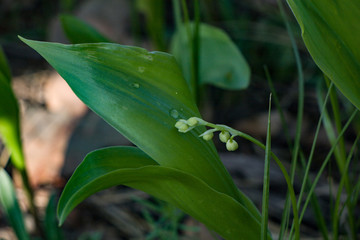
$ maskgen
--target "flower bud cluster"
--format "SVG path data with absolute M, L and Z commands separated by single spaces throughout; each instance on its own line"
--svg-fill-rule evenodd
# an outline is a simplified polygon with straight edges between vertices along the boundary
M 229 132 L 227 131 L 221 131 L 219 135 L 219 138 L 221 142 L 226 143 L 226 147 L 228 151 L 234 151 L 238 148 L 238 144 L 233 138 L 234 136 L 231 137 Z
M 238 143 L 232 138 L 236 137 L 234 135 L 230 135 L 229 131 L 220 129 L 217 128 L 224 125 L 215 125 L 215 127 L 205 124 L 203 120 L 195 117 L 192 117 L 187 120 L 181 119 L 176 122 L 175 126 L 178 130 L 180 132 L 185 133 L 191 130 L 197 126 L 200 125 L 205 125 L 209 127 L 213 127 L 206 131 L 198 137 L 202 137 L 205 141 L 209 141 L 213 138 L 214 134 L 214 132 L 219 131 L 221 131 L 219 135 L 219 138 L 221 142 L 226 143 L 226 147 L 228 151 L 235 151 L 238 147 Z
M 187 131 L 189 128 L 189 126 L 186 122 L 178 120 L 180 121 L 176 122 L 175 126 L 178 130 L 179 132 L 183 132 L 183 133 L 187 132 Z
M 193 117 L 187 120 L 181 119 L 176 122 L 175 126 L 178 130 L 180 132 L 185 133 L 191 130 L 198 125 L 199 122 L 198 122 L 197 118 Z

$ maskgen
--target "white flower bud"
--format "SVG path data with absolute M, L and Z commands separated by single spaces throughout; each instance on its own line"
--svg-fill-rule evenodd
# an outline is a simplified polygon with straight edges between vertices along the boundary
M 225 131 L 223 131 L 219 134 L 219 138 L 221 142 L 225 143 L 229 140 L 230 136 L 229 132 Z
M 226 143 L 226 147 L 228 151 L 234 151 L 238 148 L 238 144 L 235 140 L 231 139 L 229 139 Z
M 181 121 L 177 121 L 175 125 L 175 126 L 178 130 L 180 132 L 184 132 L 182 133 L 186 132 L 187 129 L 188 131 L 189 127 L 185 122 Z
M 208 132 L 210 133 L 206 133 L 206 134 L 202 136 L 204 140 L 208 141 L 212 139 L 214 135 L 213 132 Z
M 192 117 L 187 120 L 187 124 L 191 127 L 197 125 L 198 124 L 198 120 L 194 117 Z

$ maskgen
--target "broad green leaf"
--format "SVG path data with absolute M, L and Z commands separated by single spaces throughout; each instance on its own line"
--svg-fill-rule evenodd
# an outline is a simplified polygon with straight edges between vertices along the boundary
M 12 182 L 6 171 L 2 168 L 0 168 L 0 203 L 3 210 L 10 224 L 13 228 L 19 240 L 25 240 L 30 239 L 26 231 L 21 210 L 20 209 Z
M 287 0 L 302 30 L 302 36 L 306 46 L 315 62 L 319 67 L 334 83 L 345 96 L 360 110 L 360 50 L 359 46 L 360 40 L 360 0 L 318 0 L 314 1 L 294 0 Z
M 107 42 L 111 42 L 111 41 L 100 33 L 94 28 L 85 22 L 79 19 L 69 15 L 63 15 L 60 17 L 63 29 L 67 37 L 70 41 L 70 42 L 74 44 L 83 43 L 88 43 Z
M 237 189 L 228 173 L 221 162 L 213 144 L 197 138 L 206 128 L 199 128 L 186 134 L 179 134 L 174 126 L 179 118 L 186 119 L 193 116 L 200 116 L 199 112 L 179 69 L 174 58 L 169 54 L 158 52 L 147 52 L 145 49 L 106 43 L 69 45 L 34 41 L 21 39 L 26 43 L 40 53 L 59 73 L 67 82 L 78 97 L 94 111 L 162 166 L 171 167 L 191 174 L 201 179 L 214 189 L 233 197 L 246 206 L 253 215 L 260 219 L 260 214 L 251 201 Z
M 69 212 L 79 203 L 92 194 L 115 185 L 124 185 L 144 191 L 158 198 L 171 203 L 205 224 L 211 229 L 217 232 L 227 239 L 260 239 L 260 222 L 241 204 L 229 196 L 221 193 L 213 189 L 200 179 L 188 173 L 172 168 L 161 166 L 137 148 L 131 147 L 112 147 L 95 151 L 87 155 L 68 182 L 60 198 L 58 212 L 61 224 Z
M 5 55 L 3 51 L 1 45 L 0 47 L 0 73 L 2 73 L 7 81 L 10 82 L 11 80 L 11 72 Z
M 11 153 L 11 158 L 14 165 L 17 169 L 21 170 L 25 167 L 20 134 L 19 111 L 17 101 L 11 88 L 10 83 L 4 75 L 0 71 L 0 132 L 0 136 Z
M 200 54 L 199 60 L 200 62 L 199 68 L 200 80 L 200 84 L 209 84 L 226 89 L 235 90 L 244 89 L 249 85 L 250 77 L 250 69 L 248 64 L 243 56 L 237 47 L 223 30 L 206 24 L 200 24 L 199 28 Z M 174 36 L 172 40 L 171 52 L 176 58 L 181 66 L 182 70 L 187 81 L 190 83 L 191 79 L 191 51 L 187 29 L 187 25 L 183 25 Z M 193 24 L 188 27 L 193 27 Z

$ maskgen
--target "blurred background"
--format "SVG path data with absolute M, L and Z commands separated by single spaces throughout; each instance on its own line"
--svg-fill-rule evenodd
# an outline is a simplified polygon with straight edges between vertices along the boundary
M 21 106 L 23 142 L 31 182 L 36 190 L 36 205 L 44 209 L 51 192 L 60 193 L 68 178 L 87 153 L 100 147 L 132 144 L 87 108 L 72 92 L 63 79 L 35 52 L 19 40 L 18 35 L 30 39 L 64 43 L 69 43 L 61 25 L 60 16 L 65 14 L 77 17 L 95 28 L 109 39 L 120 44 L 141 46 L 149 50 L 169 51 L 175 28 L 175 23 L 172 2 L 163 0 L 148 0 L 158 5 L 154 15 L 149 14 L 141 1 L 131 0 L 0 0 L 0 42 L 11 67 L 13 88 Z M 208 85 L 203 86 L 200 104 L 202 115 L 207 121 L 229 125 L 265 142 L 268 102 L 270 90 L 264 67 L 268 68 L 289 128 L 289 135 L 294 138 L 298 99 L 298 74 L 291 42 L 276 0 L 200 0 L 200 18 L 202 22 L 221 28 L 228 34 L 247 60 L 251 70 L 251 79 L 248 88 L 241 90 L 227 90 Z M 177 210 L 140 192 L 123 187 L 117 187 L 102 192 L 91 197 L 74 210 L 63 227 L 65 239 L 147 239 L 168 239 L 175 233 L 182 239 L 210 239 L 209 232 L 200 224 Z M 234 153 L 226 153 L 224 145 L 214 140 L 228 169 L 241 189 L 260 207 L 261 202 L 263 167 L 263 152 L 247 141 L 239 140 L 239 150 Z M 319 114 L 316 89 L 324 83 L 322 74 L 311 59 L 302 41 L 299 27 L 285 3 L 285 9 L 301 58 L 305 82 L 305 109 L 301 147 L 306 152 L 310 150 Z M 286 186 L 277 167 L 271 167 L 270 213 L 271 227 L 277 230 L 283 207 Z M 291 159 L 279 114 L 274 106 L 272 113 L 273 151 L 285 161 Z M 330 147 L 326 134 L 321 129 L 314 166 L 318 166 Z M 315 239 L 318 235 L 310 210 L 304 221 L 305 235 Z M 0 211 L 0 239 L 16 239 L 11 229 Z M 322 207 L 328 210 L 329 202 L 326 189 L 327 183 L 324 177 L 318 188 Z M 187 1 L 191 20 L 193 18 L 193 1 Z M 341 103 L 345 120 L 349 107 L 347 103 Z M 33 224 L 30 217 L 26 223 L 30 230 Z M 149 30 L 149 21 L 158 27 Z M 348 139 L 355 137 L 349 134 Z M 27 207 L 25 202 L 22 207 Z

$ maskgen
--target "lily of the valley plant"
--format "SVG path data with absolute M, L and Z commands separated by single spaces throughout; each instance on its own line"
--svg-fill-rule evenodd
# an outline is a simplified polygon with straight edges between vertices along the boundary
M 58 205 L 58 216 L 62 224 L 72 209 L 91 194 L 118 184 L 142 190 L 158 198 L 175 205 L 227 239 L 260 239 L 261 214 L 251 201 L 237 188 L 221 162 L 213 143 L 197 137 L 206 130 L 203 125 L 183 135 L 174 126 L 180 118 L 186 119 L 192 116 L 200 118 L 199 112 L 187 85 L 173 56 L 160 52 L 149 52 L 141 48 L 108 43 L 66 45 L 21 39 L 38 52 L 55 68 L 81 100 L 116 129 L 134 143 L 138 147 L 113 147 L 97 150 L 87 155 L 82 163 L 76 170 L 64 189 Z

